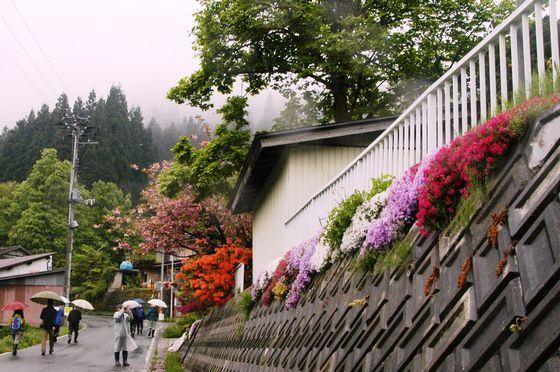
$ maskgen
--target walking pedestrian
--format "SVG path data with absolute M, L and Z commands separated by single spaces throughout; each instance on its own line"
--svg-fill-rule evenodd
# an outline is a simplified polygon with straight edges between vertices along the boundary
M 156 322 L 158 318 L 158 314 L 157 310 L 155 306 L 152 306 L 148 311 L 146 317 L 149 322 L 148 335 L 148 337 L 154 337 L 155 332 Z
M 23 310 L 19 309 L 14 311 L 10 324 L 10 330 L 13 340 L 13 347 L 12 353 L 15 357 L 17 354 L 18 345 L 21 340 L 23 336 L 24 331 L 25 321 Z
M 133 351 L 138 347 L 129 334 L 129 322 L 132 315 L 128 307 L 123 307 L 119 304 L 114 315 L 114 325 L 115 347 L 114 349 L 115 365 L 120 366 L 119 358 L 121 350 L 122 353 L 123 366 L 129 366 L 127 361 L 128 351 Z
M 139 334 L 143 334 L 144 320 L 146 317 L 146 315 L 142 306 L 140 306 L 137 311 L 138 315 L 137 322 L 136 321 L 137 327 L 137 333 Z
M 57 312 L 53 305 L 53 300 L 48 298 L 47 302 L 47 306 L 42 309 L 40 317 L 42 321 L 41 328 L 43 329 L 43 333 L 41 347 L 41 355 L 45 356 L 46 348 L 46 341 L 48 337 L 49 343 L 49 354 L 52 354 L 54 351 L 54 338 L 55 324 Z
M 131 311 L 132 316 L 130 320 L 130 331 L 132 338 L 134 338 L 137 326 L 138 314 L 137 308 L 132 308 Z
M 60 327 L 61 327 L 63 323 L 64 311 L 62 306 L 57 306 L 59 307 L 55 307 L 56 311 L 55 325 L 54 334 L 54 341 L 56 344 L 60 331 Z
M 74 333 L 74 343 L 78 343 L 77 338 L 78 338 L 79 328 L 79 324 L 82 318 L 82 315 L 78 308 L 74 307 L 70 312 L 67 318 L 69 328 L 68 333 L 68 343 L 71 343 L 72 333 Z

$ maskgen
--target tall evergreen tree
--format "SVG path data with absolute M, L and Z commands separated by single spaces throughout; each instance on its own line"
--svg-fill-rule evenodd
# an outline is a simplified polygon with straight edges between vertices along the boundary
M 80 152 L 79 175 L 80 181 L 90 187 L 96 180 L 112 181 L 117 184 L 136 201 L 142 188 L 146 183 L 146 177 L 140 170 L 157 160 L 150 129 L 144 127 L 142 114 L 139 107 L 128 107 L 125 94 L 120 87 L 112 86 L 106 99 L 97 97 L 96 92 L 91 90 L 85 103 L 80 97 L 71 105 L 66 94 L 61 94 L 52 112 L 44 104 L 37 113 L 32 110 L 26 119 L 20 120 L 14 128 L 3 133 L 0 137 L 0 181 L 22 181 L 26 177 L 34 163 L 39 159 L 43 148 L 55 148 L 62 159 L 71 160 L 71 141 L 68 131 L 57 125 L 65 115 L 72 114 L 90 117 L 97 146 L 84 146 Z

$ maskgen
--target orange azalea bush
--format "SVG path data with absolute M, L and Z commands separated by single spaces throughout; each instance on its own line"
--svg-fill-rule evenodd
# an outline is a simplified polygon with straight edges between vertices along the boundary
M 198 302 L 203 307 L 220 306 L 232 297 L 235 283 L 235 269 L 238 264 L 243 263 L 248 266 L 251 262 L 252 252 L 251 248 L 242 247 L 240 240 L 233 241 L 228 239 L 227 243 L 222 245 L 215 250 L 215 253 L 196 256 L 185 259 L 179 273 L 176 277 L 179 287 L 187 296 L 192 298 Z

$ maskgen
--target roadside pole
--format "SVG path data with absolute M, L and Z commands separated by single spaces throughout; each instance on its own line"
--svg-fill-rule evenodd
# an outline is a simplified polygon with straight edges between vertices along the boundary
M 94 199 L 83 200 L 77 188 L 77 172 L 79 161 L 79 151 L 80 145 L 94 145 L 99 143 L 88 140 L 84 142 L 79 141 L 88 134 L 88 130 L 92 128 L 87 126 L 90 122 L 89 118 L 79 117 L 75 115 L 70 117 L 66 115 L 58 125 L 62 125 L 71 132 L 72 140 L 72 164 L 69 189 L 69 198 L 67 229 L 66 259 L 64 277 L 64 294 L 66 298 L 70 299 L 71 283 L 71 274 L 72 254 L 74 239 L 74 229 L 78 228 L 78 224 L 75 220 L 74 215 L 74 204 L 79 203 L 83 203 L 87 205 L 93 205 Z
M 174 278 L 174 256 L 175 255 L 171 254 L 171 277 L 170 281 L 171 283 L 170 287 L 171 291 L 170 298 L 170 318 L 173 319 L 174 299 L 174 288 L 172 282 L 173 284 Z
M 79 135 L 78 128 L 73 128 L 72 129 L 73 150 L 72 157 L 72 165 L 70 179 L 69 199 L 68 216 L 68 232 L 66 248 L 65 282 L 64 285 L 65 293 L 65 297 L 69 299 L 70 297 L 71 273 L 71 266 L 73 242 L 74 235 L 73 231 L 77 224 L 74 219 L 74 192 L 76 176 L 76 169 L 78 158 L 78 151 Z M 73 125 L 77 127 L 77 124 Z
M 161 262 L 160 281 L 160 297 L 159 299 L 163 301 L 164 297 L 164 269 L 165 257 L 165 253 L 163 252 L 161 252 Z

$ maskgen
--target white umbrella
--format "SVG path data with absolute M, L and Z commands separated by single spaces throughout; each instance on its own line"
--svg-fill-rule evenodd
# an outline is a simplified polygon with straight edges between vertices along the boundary
M 81 299 L 77 299 L 71 302 L 77 307 L 79 307 L 86 310 L 94 310 L 94 308 L 91 303 L 85 300 Z
M 127 308 L 132 309 L 141 306 L 137 302 L 132 300 L 127 300 L 129 301 L 125 301 L 122 305 L 124 307 L 129 307 Z
M 70 303 L 69 299 L 63 296 L 60 296 L 60 297 L 65 303 L 66 304 Z
M 157 299 L 153 299 L 148 301 L 148 304 L 159 307 L 166 308 L 168 307 L 164 301 Z

